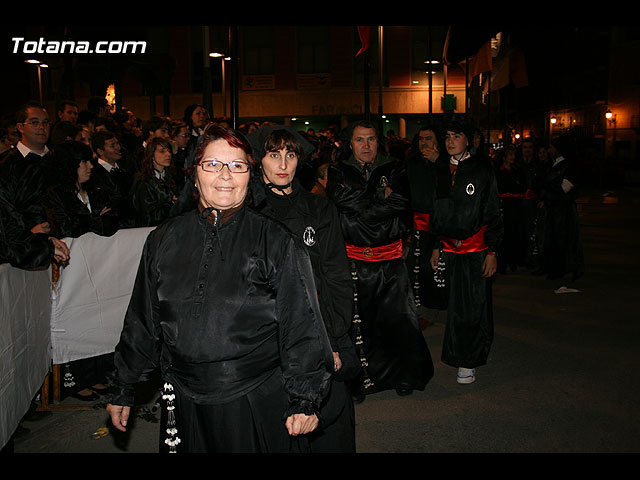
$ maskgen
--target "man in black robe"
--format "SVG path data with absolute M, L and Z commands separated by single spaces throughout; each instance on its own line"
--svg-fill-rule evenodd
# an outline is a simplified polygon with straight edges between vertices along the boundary
M 584 258 L 578 214 L 576 202 L 577 194 L 578 176 L 571 155 L 568 137 L 558 137 L 552 141 L 549 150 L 552 161 L 552 165 L 544 180 L 541 195 L 544 225 L 542 227 L 544 238 L 542 242 L 542 266 L 549 280 L 563 278 L 566 274 L 571 274 L 574 281 L 581 277 L 584 272 Z
M 326 194 L 336 205 L 351 267 L 354 284 L 354 310 L 352 335 L 363 366 L 361 376 L 354 384 L 353 394 L 357 401 L 363 401 L 366 394 L 394 388 L 399 395 L 409 395 L 414 389 L 423 390 L 433 375 L 433 365 L 428 347 L 418 324 L 415 302 L 403 256 L 403 241 L 410 233 L 412 220 L 406 174 L 402 164 L 383 155 L 378 148 L 378 135 L 373 124 L 362 121 L 354 124 L 348 129 L 345 143 L 350 149 L 338 164 L 329 168 Z
M 436 269 L 440 260 L 444 262 L 445 280 L 449 294 L 446 324 L 441 361 L 458 368 L 458 383 L 467 384 L 475 381 L 475 368 L 486 363 L 493 338 L 493 324 L 491 278 L 496 272 L 497 265 L 496 252 L 503 235 L 503 225 L 500 211 L 497 185 L 493 171 L 488 161 L 470 154 L 469 147 L 473 137 L 472 131 L 465 123 L 454 121 L 446 128 L 445 143 L 450 159 L 438 165 L 437 187 L 433 213 L 430 223 L 430 232 L 440 240 L 440 249 L 434 249 L 431 259 L 432 267 Z
M 440 151 L 437 130 L 434 126 L 423 126 L 416 135 L 412 143 L 412 147 L 406 160 L 413 215 L 413 231 L 409 250 L 406 260 L 409 275 L 413 288 L 417 307 L 420 314 L 420 307 L 437 310 L 446 309 L 446 287 L 440 276 L 431 269 L 430 260 L 431 253 L 434 247 L 434 237 L 428 234 L 429 230 L 429 220 L 433 210 L 433 200 L 436 184 L 436 161 L 445 154 Z M 422 328 L 432 324 L 430 320 L 421 316 L 420 323 Z
M 52 253 L 64 249 L 65 255 L 55 255 L 56 259 L 63 261 L 68 258 L 68 248 L 63 242 L 50 236 L 51 229 L 42 203 L 42 199 L 48 187 L 53 183 L 57 173 L 47 146 L 50 130 L 50 123 L 46 109 L 36 102 L 28 102 L 19 108 L 16 114 L 16 127 L 21 137 L 15 148 L 7 151 L 0 159 L 0 204 L 4 210 L 2 232 L 6 247 L 6 259 L 15 266 L 23 268 L 44 266 L 50 262 Z

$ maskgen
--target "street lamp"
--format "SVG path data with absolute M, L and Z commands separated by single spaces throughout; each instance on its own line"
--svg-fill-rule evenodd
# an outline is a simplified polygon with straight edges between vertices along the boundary
M 231 59 L 223 53 L 217 52 L 211 52 L 208 56 L 215 58 L 221 58 L 221 64 L 222 86 L 223 110 L 223 116 L 227 117 L 226 116 L 226 90 L 225 67 L 225 61 Z
M 605 114 L 605 118 L 609 121 L 609 124 L 613 124 L 615 127 L 616 121 L 616 114 L 614 114 L 608 109 Z
M 38 69 L 38 76 L 39 92 L 40 102 L 42 105 L 43 101 L 42 80 L 41 68 L 48 68 L 48 65 L 36 59 L 28 59 L 24 61 L 26 62 L 25 63 L 33 64 L 37 65 Z
M 613 126 L 613 147 L 614 159 L 617 155 L 616 134 L 617 118 L 617 114 L 614 114 L 609 108 L 605 113 L 605 117 L 607 120 L 610 127 Z

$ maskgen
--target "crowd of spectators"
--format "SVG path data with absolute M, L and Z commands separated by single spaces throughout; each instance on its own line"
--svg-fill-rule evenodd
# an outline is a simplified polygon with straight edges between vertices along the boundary
M 42 268 L 52 264 L 64 265 L 69 259 L 69 249 L 62 239 L 78 237 L 88 232 L 109 237 L 121 228 L 152 227 L 189 207 L 188 197 L 193 187 L 187 172 L 194 162 L 199 137 L 208 123 L 230 125 L 228 118 L 212 118 L 202 105 L 194 104 L 187 107 L 181 119 L 155 115 L 143 120 L 127 108 L 112 112 L 104 99 L 90 99 L 85 110 L 73 101 L 62 102 L 54 113 L 36 102 L 29 102 L 0 122 L 0 262 L 27 269 Z M 568 146 L 555 140 L 547 146 L 526 138 L 518 147 L 509 145 L 497 151 L 488 148 L 481 134 L 477 131 L 471 153 L 489 162 L 495 173 L 504 228 L 504 239 L 498 251 L 498 274 L 524 267 L 554 279 L 570 272 L 575 280 L 583 274 L 583 262 L 575 202 L 577 183 Z M 324 196 L 327 167 L 340 161 L 348 151 L 349 144 L 337 124 L 318 131 L 311 129 L 299 132 L 314 148 L 311 161 L 299 165 L 296 177 L 302 186 L 314 193 Z M 101 367 L 91 366 L 92 374 L 77 382 L 73 395 L 91 401 L 104 392 L 110 360 L 101 357 Z M 385 155 L 397 162 L 405 162 L 411 153 L 412 142 L 389 131 L 381 139 Z M 247 136 L 266 124 L 251 120 L 239 126 L 238 130 Z M 567 224 L 573 227 L 567 234 Z

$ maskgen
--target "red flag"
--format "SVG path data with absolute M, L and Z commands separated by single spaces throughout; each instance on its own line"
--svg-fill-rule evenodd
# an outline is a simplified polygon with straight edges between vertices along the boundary
M 358 32 L 362 45 L 361 49 L 357 52 L 356 56 L 362 53 L 368 49 L 370 45 L 370 26 L 357 26 Z
M 492 63 L 491 41 L 486 42 L 470 60 L 469 76 L 472 78 L 480 74 L 492 70 Z

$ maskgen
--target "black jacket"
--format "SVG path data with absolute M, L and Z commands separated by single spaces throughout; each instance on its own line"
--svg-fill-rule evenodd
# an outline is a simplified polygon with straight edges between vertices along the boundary
M 144 247 L 133 291 L 114 359 L 119 387 L 111 403 L 132 406 L 134 384 L 145 379 L 159 365 L 164 379 L 198 403 L 213 404 L 228 402 L 249 392 L 275 373 L 282 375 L 284 388 L 292 406 L 291 413 L 306 411 L 311 404 L 316 410 L 327 392 L 333 364 L 332 354 L 319 310 L 309 258 L 304 246 L 281 224 L 244 206 L 225 222 L 212 224 L 198 209 L 170 218 L 150 233 Z

